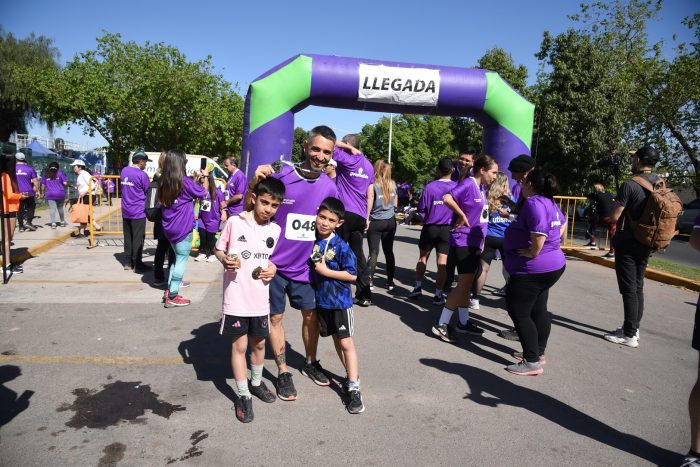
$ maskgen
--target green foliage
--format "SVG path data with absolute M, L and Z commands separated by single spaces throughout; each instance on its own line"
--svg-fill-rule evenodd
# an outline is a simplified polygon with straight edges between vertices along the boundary
M 528 99 L 529 91 L 527 87 L 528 71 L 524 65 L 515 66 L 513 62 L 512 55 L 499 47 L 496 47 L 487 51 L 478 61 L 478 68 L 485 69 L 497 72 L 502 78 L 524 97 Z
M 0 141 L 7 141 L 13 132 L 26 133 L 27 123 L 30 119 L 42 117 L 35 95 L 32 91 L 20 77 L 26 74 L 37 75 L 49 73 L 57 68 L 58 52 L 53 45 L 53 40 L 45 37 L 32 34 L 27 38 L 19 40 L 11 34 L 4 31 L 0 25 Z
M 122 42 L 119 34 L 105 33 L 97 42 L 97 48 L 78 55 L 61 70 L 34 80 L 27 76 L 27 81 L 32 81 L 42 102 L 42 107 L 57 123 L 73 123 L 83 126 L 86 134 L 98 133 L 108 141 L 111 155 L 124 160 L 129 150 L 138 147 L 153 151 L 178 147 L 188 152 L 215 156 L 240 152 L 242 128 L 243 100 L 221 76 L 213 72 L 211 57 L 191 63 L 176 48 L 160 43 L 139 45 L 133 42 Z
M 292 147 L 292 162 L 303 162 L 305 159 L 303 144 L 307 137 L 307 131 L 300 127 L 296 127 L 294 130 L 294 139 Z

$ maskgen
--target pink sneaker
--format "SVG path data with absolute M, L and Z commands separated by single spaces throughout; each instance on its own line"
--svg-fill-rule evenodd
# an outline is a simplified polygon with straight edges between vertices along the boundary
M 189 299 L 186 299 L 179 295 L 173 298 L 169 298 L 169 293 L 166 292 L 164 304 L 164 307 L 167 308 L 187 306 L 191 303 Z
M 514 352 L 512 357 L 519 361 L 523 361 L 523 353 L 521 352 Z M 539 358 L 539 363 L 540 365 L 544 365 L 547 363 L 545 355 L 540 355 Z

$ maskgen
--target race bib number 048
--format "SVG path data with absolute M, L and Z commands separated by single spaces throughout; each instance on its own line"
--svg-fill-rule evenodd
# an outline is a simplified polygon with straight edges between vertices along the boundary
M 311 215 L 295 214 L 291 213 L 287 215 L 285 230 L 285 237 L 287 240 L 306 241 L 315 241 L 315 223 L 316 217 Z

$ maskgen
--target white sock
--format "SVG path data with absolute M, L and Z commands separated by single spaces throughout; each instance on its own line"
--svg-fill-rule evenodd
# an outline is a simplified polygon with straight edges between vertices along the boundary
M 421 287 L 422 287 L 422 281 L 420 280 L 416 280 L 416 284 L 415 286 L 416 288 Z
M 460 324 L 465 325 L 466 325 L 467 322 L 469 318 L 469 308 L 465 307 L 458 307 L 459 319 Z
M 446 307 L 444 307 L 441 314 L 438 325 L 440 325 L 449 323 L 454 311 L 449 309 Z
M 240 381 L 236 380 L 236 383 L 240 397 L 244 397 L 246 396 L 250 398 L 251 394 L 248 387 L 248 381 L 246 380 Z
M 251 364 L 251 385 L 254 386 L 260 386 L 262 377 L 263 369 L 263 365 L 255 365 Z

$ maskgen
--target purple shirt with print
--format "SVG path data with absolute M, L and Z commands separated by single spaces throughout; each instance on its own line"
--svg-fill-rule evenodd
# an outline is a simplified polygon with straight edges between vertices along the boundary
M 33 167 L 27 164 L 18 161 L 16 164 L 16 176 L 19 193 L 26 193 L 30 196 L 27 197 L 35 197 L 35 193 L 33 183 L 32 185 L 32 180 L 37 178 L 37 174 Z
M 146 217 L 145 213 L 146 195 L 150 181 L 148 175 L 142 170 L 137 167 L 131 166 L 127 166 L 122 169 L 120 176 L 122 203 L 121 201 L 122 215 L 123 219 L 141 219 Z
M 244 205 L 245 192 L 247 188 L 247 181 L 245 175 L 241 170 L 237 169 L 236 172 L 230 175 L 226 184 L 226 188 L 228 195 L 227 199 L 230 199 L 239 194 L 243 195 L 239 201 L 227 207 L 227 211 L 230 216 L 238 214 L 243 211 Z
M 215 199 L 212 201 L 208 190 L 203 199 L 211 202 L 210 209 L 207 211 L 202 211 L 200 202 L 199 218 L 200 227 L 204 228 L 207 232 L 214 233 L 218 232 L 221 220 L 221 209 L 220 207 L 225 198 L 223 192 L 217 188 L 215 195 Z
M 67 179 L 64 173 L 60 170 L 58 170 L 55 179 L 49 179 L 44 175 L 41 180 L 41 184 L 45 186 L 45 199 L 50 200 L 61 201 L 65 199 L 65 187 L 64 183 L 66 183 Z
M 505 253 L 504 264 L 509 274 L 536 274 L 557 271 L 566 265 L 565 257 L 560 247 L 560 226 L 566 222 L 566 218 L 554 201 L 543 196 L 533 195 L 526 200 L 516 218 L 505 231 L 504 246 Z M 546 234 L 544 246 L 536 258 L 528 258 L 521 256 L 517 253 L 517 249 L 528 248 L 531 244 L 531 233 Z
M 196 183 L 189 177 L 185 177 L 184 180 L 183 190 L 171 206 L 162 206 L 162 225 L 165 237 L 172 243 L 176 243 L 182 240 L 193 231 L 195 221 L 194 216 L 194 200 L 205 196 L 206 192 L 202 186 Z
M 285 186 L 285 199 L 276 213 L 275 220 L 281 227 L 281 234 L 278 246 L 272 256 L 271 260 L 277 267 L 277 272 L 281 274 L 287 279 L 306 283 L 310 282 L 308 260 L 311 254 L 315 240 L 315 221 L 318 208 L 323 200 L 330 196 L 337 197 L 337 188 L 334 182 L 326 175 L 322 173 L 317 179 L 308 179 L 301 176 L 292 166 L 283 165 L 280 173 L 269 175 L 282 181 Z
M 453 212 L 450 208 L 444 205 L 443 196 L 447 193 L 451 192 L 457 185 L 455 181 L 444 179 L 440 179 L 428 183 L 424 188 L 417 210 L 423 217 L 425 225 L 447 225 L 451 224 Z
M 343 203 L 346 210 L 365 218 L 367 214 L 367 195 L 368 189 L 374 182 L 374 170 L 372 165 L 362 153 L 354 155 L 348 153 L 341 149 L 336 147 L 332 158 L 337 162 L 336 175 L 335 181 L 338 191 L 338 197 Z
M 115 189 L 115 184 L 113 179 L 111 178 L 105 178 L 103 181 L 103 186 L 104 190 L 108 193 L 114 193 Z
M 456 229 L 451 229 L 450 245 L 458 247 L 472 247 L 482 249 L 488 226 L 488 202 L 484 190 L 478 186 L 476 180 L 472 177 L 466 179 L 460 184 L 453 188 L 450 193 L 459 207 L 465 214 L 469 222 L 469 226 L 463 225 Z M 452 221 L 453 225 L 458 219 L 455 213 Z

